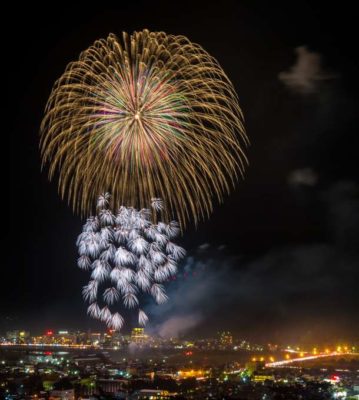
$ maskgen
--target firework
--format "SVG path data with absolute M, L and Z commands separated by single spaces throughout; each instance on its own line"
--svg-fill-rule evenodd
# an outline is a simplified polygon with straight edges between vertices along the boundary
M 220 201 L 236 182 L 238 175 L 243 173 L 247 161 L 242 149 L 248 142 L 244 131 L 242 114 L 234 88 L 217 61 L 200 46 L 181 36 L 168 35 L 163 32 L 150 32 L 146 30 L 129 35 L 123 34 L 122 39 L 110 33 L 107 39 L 98 40 L 80 55 L 79 60 L 69 64 L 64 73 L 55 84 L 48 102 L 41 128 L 41 148 L 43 165 L 49 163 L 49 177 L 58 176 L 61 197 L 67 197 L 74 209 L 85 215 L 89 214 L 98 194 L 107 191 L 112 193 L 112 206 L 122 204 L 140 209 L 146 206 L 148 198 L 161 197 L 166 207 L 161 216 L 167 221 L 175 214 L 182 227 L 190 217 L 196 224 L 198 219 L 208 216 L 212 210 L 213 197 Z M 154 204 L 155 209 L 161 206 L 157 198 Z
M 179 234 L 178 222 L 173 221 L 168 224 L 161 222 L 154 225 L 151 221 L 152 212 L 148 209 L 137 210 L 133 208 L 121 207 L 115 215 L 108 209 L 110 197 L 108 193 L 99 196 L 97 203 L 97 215 L 88 219 L 77 241 L 79 255 L 78 264 L 79 268 L 91 271 L 91 280 L 83 289 L 83 298 L 89 303 L 88 314 L 94 318 L 102 320 L 112 329 L 120 329 L 124 323 L 123 317 L 117 312 L 113 312 L 114 304 L 121 302 L 125 307 L 138 309 L 138 325 L 145 325 L 149 319 L 140 306 L 140 297 L 141 293 L 152 295 L 159 305 L 167 300 L 164 286 L 165 282 L 175 276 L 177 271 L 177 262 L 184 257 L 185 253 L 184 249 L 173 243 L 173 239 Z M 152 202 L 152 208 L 154 212 L 160 212 L 163 204 L 156 198 Z

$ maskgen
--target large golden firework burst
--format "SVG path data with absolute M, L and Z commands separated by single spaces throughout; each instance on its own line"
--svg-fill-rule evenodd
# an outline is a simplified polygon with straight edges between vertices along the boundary
M 92 209 L 99 194 L 108 191 L 112 193 L 114 205 L 123 205 L 141 208 L 148 204 L 149 198 L 160 197 L 165 202 L 169 217 L 176 214 L 183 228 L 188 218 L 194 218 L 195 224 L 201 218 L 208 216 L 212 210 L 214 197 L 220 201 L 236 182 L 238 174 L 242 174 L 247 163 L 243 148 L 248 142 L 243 126 L 242 114 L 234 88 L 217 61 L 202 48 L 185 37 L 144 30 L 130 35 L 124 32 L 121 39 L 111 33 L 107 39 L 98 40 L 80 55 L 79 60 L 69 64 L 64 73 L 55 84 L 47 104 L 41 128 L 41 149 L 43 165 L 49 163 L 49 176 L 51 180 L 56 172 L 59 178 L 59 190 L 62 197 L 67 196 L 75 210 L 87 215 Z

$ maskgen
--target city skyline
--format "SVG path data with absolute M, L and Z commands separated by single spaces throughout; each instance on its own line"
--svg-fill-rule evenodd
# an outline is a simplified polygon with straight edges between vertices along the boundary
M 133 329 L 127 335 L 112 329 L 104 331 L 58 330 L 48 329 L 40 333 L 34 333 L 24 330 L 17 330 L 9 331 L 0 336 L 0 348 L 9 349 L 25 346 L 34 349 L 44 347 L 55 350 L 59 347 L 81 349 L 91 348 L 119 350 L 131 353 L 147 349 L 183 349 L 185 356 L 192 356 L 194 351 L 202 352 L 208 350 L 222 350 L 236 352 L 247 352 L 252 361 L 260 361 L 275 362 L 273 355 L 283 354 L 282 359 L 276 362 L 290 363 L 312 358 L 330 357 L 348 354 L 359 355 L 359 342 L 342 341 L 303 343 L 292 343 L 288 342 L 278 343 L 254 343 L 242 337 L 238 337 L 229 331 L 219 331 L 215 336 L 203 338 L 175 337 L 161 337 L 145 330 L 145 328 L 139 327 Z

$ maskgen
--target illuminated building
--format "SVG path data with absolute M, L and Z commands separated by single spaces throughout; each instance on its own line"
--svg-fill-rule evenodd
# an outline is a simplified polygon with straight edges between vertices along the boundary
M 30 337 L 30 333 L 28 331 L 24 331 L 15 330 L 11 331 L 8 331 L 6 334 L 6 340 L 14 344 L 22 344 L 27 343 Z
M 38 342 L 36 343 L 49 344 L 54 344 L 54 331 L 52 330 L 47 330 L 43 336 L 41 336 L 37 337 Z
M 74 389 L 69 389 L 67 390 L 52 390 L 50 393 L 49 400 L 75 400 L 75 396 Z
M 35 337 L 32 338 L 33 343 L 37 344 L 60 345 L 66 346 L 67 345 L 75 345 L 77 341 L 77 339 L 76 334 L 70 332 L 66 330 L 60 330 L 56 332 L 52 330 L 47 330 L 44 335 Z
M 147 342 L 148 340 L 148 334 L 147 336 L 144 332 L 144 328 L 133 328 L 131 334 L 131 342 L 133 342 L 139 344 L 143 344 Z
M 209 376 L 210 375 L 210 371 L 209 370 L 197 369 L 199 370 L 192 369 L 190 370 L 179 370 L 177 373 L 176 379 L 181 379 L 190 378 L 203 379 Z
M 334 385 L 335 384 L 339 383 L 341 379 L 340 378 L 338 375 L 332 375 L 328 378 L 323 380 L 330 383 Z
M 122 337 L 121 333 L 115 330 L 110 330 L 104 334 L 102 343 L 105 347 L 106 346 L 114 348 L 120 348 L 122 345 Z
M 270 381 L 274 381 L 274 376 L 272 375 L 258 374 L 254 374 L 256 375 L 253 375 L 251 379 L 252 379 L 253 382 L 261 382 Z
M 165 390 L 164 390 L 163 390 L 141 389 L 143 390 L 136 391 L 132 396 L 133 399 L 140 400 L 140 399 L 163 400 L 170 399 L 176 393 L 171 393 Z
M 101 344 L 101 333 L 97 333 L 91 332 L 87 334 L 87 344 L 97 346 Z
M 53 341 L 55 344 L 70 345 L 76 344 L 76 334 L 69 333 L 69 331 L 65 330 L 59 330 L 56 335 L 55 333 L 53 336 Z
M 93 344 L 89 342 L 89 332 L 86 332 L 76 331 L 75 336 L 75 343 L 79 345 L 88 345 Z
M 115 378 L 107 379 L 102 378 L 97 380 L 96 384 L 98 388 L 101 388 L 101 390 L 107 393 L 117 393 L 122 391 L 124 386 L 126 385 L 127 381 L 126 379 L 121 378 L 113 379 Z
M 233 338 L 231 332 L 225 331 L 219 333 L 219 345 L 223 348 L 231 347 L 233 344 Z

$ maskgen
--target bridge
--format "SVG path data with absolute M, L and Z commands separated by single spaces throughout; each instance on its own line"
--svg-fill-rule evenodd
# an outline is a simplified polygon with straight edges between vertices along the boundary
M 295 363 L 300 362 L 311 360 L 316 360 L 316 359 L 332 357 L 337 356 L 345 356 L 350 355 L 355 356 L 359 356 L 359 353 L 347 352 L 340 352 L 334 351 L 336 352 L 322 353 L 313 355 L 309 355 L 301 357 L 294 358 L 277 361 L 268 363 L 265 364 L 266 367 L 280 367 L 288 365 Z

